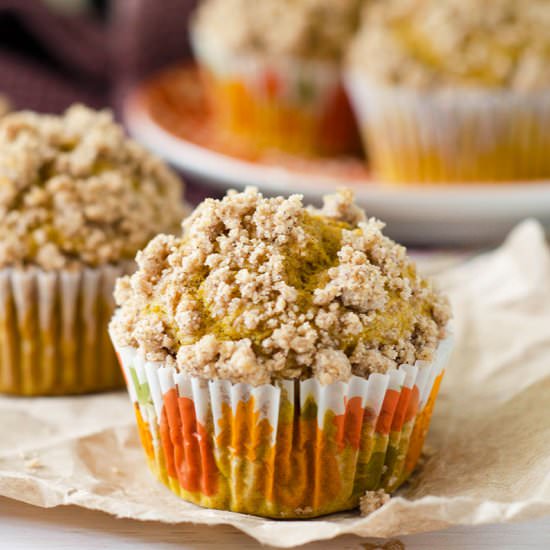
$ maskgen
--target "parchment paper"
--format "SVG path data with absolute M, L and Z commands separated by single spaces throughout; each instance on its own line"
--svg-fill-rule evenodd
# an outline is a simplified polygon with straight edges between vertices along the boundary
M 391 502 L 367 518 L 360 518 L 356 511 L 307 521 L 276 521 L 204 509 L 183 502 L 151 477 L 142 454 L 127 397 L 124 393 L 77 398 L 47 399 L 0 398 L 0 494 L 42 507 L 73 504 L 135 519 L 214 524 L 229 523 L 266 544 L 289 547 L 346 533 L 384 537 L 443 528 L 455 524 L 479 524 L 526 519 L 550 513 L 550 256 L 541 227 L 532 220 L 518 226 L 501 248 L 440 275 L 439 284 L 450 293 L 455 311 L 456 345 L 436 408 L 428 445 L 435 451 L 418 475 Z

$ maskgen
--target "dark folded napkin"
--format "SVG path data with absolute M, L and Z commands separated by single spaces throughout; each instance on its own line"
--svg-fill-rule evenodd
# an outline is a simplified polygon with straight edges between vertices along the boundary
M 195 2 L 191 0 L 113 0 L 109 2 L 89 2 L 79 13 L 65 12 L 51 7 L 54 3 L 41 0 L 0 0 L 0 94 L 6 94 L 16 108 L 28 108 L 40 111 L 59 112 L 75 101 L 81 101 L 92 106 L 119 106 L 123 94 L 136 82 L 158 69 L 188 54 L 186 22 Z

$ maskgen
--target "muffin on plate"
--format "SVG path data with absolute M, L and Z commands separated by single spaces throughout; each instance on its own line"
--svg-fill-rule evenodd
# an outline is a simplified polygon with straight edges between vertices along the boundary
M 366 6 L 361 28 L 350 49 L 346 80 L 374 171 L 379 178 L 394 182 L 499 181 L 544 178 L 550 176 L 550 50 L 550 4 L 545 0 L 522 2 L 515 0 L 383 0 L 376 0 Z
M 252 151 L 271 149 L 302 155 L 330 155 L 352 153 L 360 150 L 360 142 L 355 121 L 341 81 L 340 64 L 343 52 L 357 26 L 361 0 L 204 0 L 199 6 L 191 25 L 193 49 L 203 74 L 209 96 L 221 130 L 240 141 Z
M 242 193 L 229 193 L 222 201 L 206 199 L 184 223 L 182 237 L 159 235 L 137 256 L 138 271 L 118 282 L 116 296 L 118 307 L 109 330 L 126 376 L 147 461 L 155 475 L 183 499 L 208 507 L 279 518 L 311 517 L 356 507 L 365 491 L 393 491 L 408 477 L 419 457 L 450 346 L 446 328 L 450 313 L 448 303 L 416 270 L 403 248 L 381 234 L 382 223 L 365 217 L 348 192 L 326 197 L 323 209 L 304 208 L 300 196 L 265 198 L 252 188 Z
M 177 176 L 151 155 L 126 137 L 108 111 L 96 112 L 81 106 L 73 106 L 61 116 L 21 112 L 10 114 L 0 120 L 0 391 L 20 395 L 47 395 L 91 392 L 119 387 L 123 381 L 106 329 L 113 310 L 112 293 L 115 279 L 129 270 L 136 252 L 160 231 L 175 231 L 181 218 L 181 184 Z

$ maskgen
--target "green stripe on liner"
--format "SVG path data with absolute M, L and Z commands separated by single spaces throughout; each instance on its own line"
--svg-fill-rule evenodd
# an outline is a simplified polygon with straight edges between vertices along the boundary
M 147 381 L 140 385 L 135 369 L 130 368 L 130 373 L 132 381 L 134 385 L 135 390 L 138 400 L 139 404 L 146 405 L 151 402 L 150 390 Z

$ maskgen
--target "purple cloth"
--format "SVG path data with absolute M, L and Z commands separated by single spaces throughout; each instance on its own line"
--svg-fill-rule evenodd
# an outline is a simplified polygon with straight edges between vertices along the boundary
M 41 0 L 0 0 L 0 27 L 12 31 L 4 34 L 16 34 L 17 47 L 0 36 L 0 93 L 6 94 L 17 108 L 28 108 L 41 111 L 59 112 L 75 101 L 81 101 L 95 107 L 108 105 L 118 107 L 123 96 L 135 83 L 156 70 L 189 54 L 186 27 L 187 20 L 196 2 L 192 0 L 112 0 L 106 17 L 64 15 L 51 11 Z
M 110 35 L 112 45 L 114 84 L 112 99 L 115 107 L 119 107 L 122 99 L 129 89 L 145 77 L 163 67 L 190 55 L 190 50 L 187 34 L 187 21 L 196 3 L 192 0 L 164 0 L 160 1 L 142 0 L 117 0 L 112 4 Z
M 58 112 L 77 100 L 94 106 L 105 104 L 109 78 L 107 71 L 108 50 L 105 46 L 105 29 L 96 21 L 87 18 L 62 16 L 51 12 L 41 1 L 0 0 L 0 24 L 4 29 L 4 37 L 0 39 L 0 93 L 5 93 L 17 108 L 27 108 L 43 111 Z M 6 39 L 6 33 L 16 40 L 16 47 Z
M 186 31 L 188 17 L 196 4 L 196 0 L 110 0 L 105 18 L 101 18 L 96 14 L 72 16 L 52 12 L 41 0 L 0 0 L 0 94 L 5 94 L 16 108 L 58 113 L 78 101 L 97 108 L 109 106 L 118 110 L 125 95 L 135 84 L 157 70 L 190 54 Z M 188 180 L 186 199 L 194 205 L 207 196 L 219 196 L 220 192 Z M 5 37 L 6 33 L 12 37 L 12 43 Z M 2 29 L 7 29 L 2 38 Z

